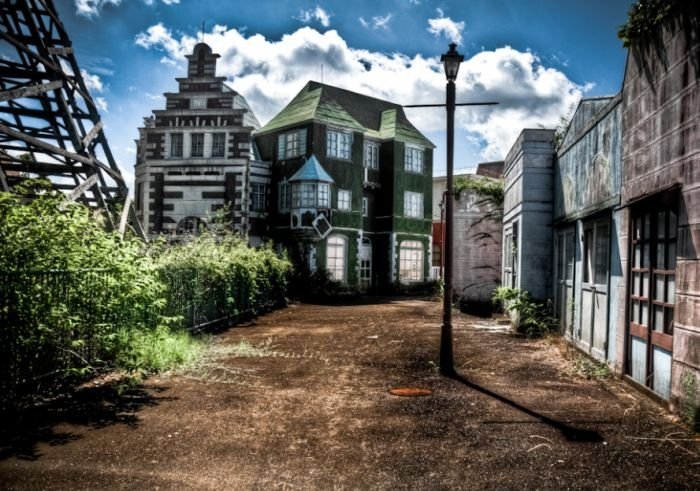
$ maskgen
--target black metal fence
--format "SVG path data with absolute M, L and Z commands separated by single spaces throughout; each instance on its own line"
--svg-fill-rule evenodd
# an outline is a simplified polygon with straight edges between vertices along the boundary
M 116 345 L 119 332 L 126 329 L 149 329 L 165 322 L 190 330 L 200 330 L 219 324 L 232 324 L 243 316 L 255 315 L 284 300 L 284 287 L 264 281 L 257 282 L 248 275 L 242 274 L 234 278 L 219 277 L 190 267 L 159 270 L 160 279 L 164 286 L 165 302 L 130 302 L 128 290 L 134 277 L 126 278 L 118 271 L 94 269 L 67 271 L 0 272 L 0 407 L 27 390 L 43 393 L 59 379 L 74 372 L 79 376 L 82 368 L 90 366 L 109 365 L 110 350 Z

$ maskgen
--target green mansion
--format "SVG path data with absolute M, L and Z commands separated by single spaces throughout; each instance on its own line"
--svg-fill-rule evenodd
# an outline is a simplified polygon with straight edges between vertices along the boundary
M 261 159 L 271 163 L 270 190 L 268 197 L 268 232 L 273 241 L 286 247 L 297 265 L 311 271 L 325 268 L 335 280 L 364 289 L 385 287 L 395 283 L 421 282 L 429 279 L 431 259 L 432 156 L 434 145 L 411 124 L 400 105 L 316 82 L 309 82 L 285 108 L 255 133 L 255 143 Z

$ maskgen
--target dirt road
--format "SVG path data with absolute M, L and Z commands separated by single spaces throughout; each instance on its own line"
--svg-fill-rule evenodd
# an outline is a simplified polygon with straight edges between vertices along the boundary
M 440 303 L 405 299 L 353 306 L 294 305 L 218 335 L 215 349 L 206 363 L 189 373 L 149 378 L 143 387 L 119 396 L 110 385 L 83 390 L 70 400 L 42 407 L 5 429 L 0 440 L 0 488 L 131 489 L 140 488 L 269 489 L 700 489 L 700 442 L 672 421 L 660 408 L 618 380 L 589 380 L 575 373 L 556 342 L 517 338 L 490 328 L 477 318 L 455 315 L 455 347 L 459 378 L 443 378 L 436 371 L 440 318 Z M 417 387 L 433 390 L 430 396 L 411 398 L 390 395 L 390 388 Z

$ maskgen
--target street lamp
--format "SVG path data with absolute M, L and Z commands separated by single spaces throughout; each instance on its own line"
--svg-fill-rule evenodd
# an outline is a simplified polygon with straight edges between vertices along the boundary
M 449 46 L 449 51 L 441 56 L 447 81 L 446 92 L 447 127 L 447 178 L 445 198 L 446 203 L 445 212 L 445 240 L 443 245 L 444 263 L 444 288 L 443 321 L 441 332 L 439 369 L 443 375 L 451 375 L 455 374 L 453 350 L 452 313 L 453 280 L 452 276 L 453 270 L 453 206 L 454 202 L 453 177 L 454 143 L 454 115 L 456 103 L 456 97 L 455 82 L 460 66 L 465 57 L 456 51 L 456 44 L 452 42 Z

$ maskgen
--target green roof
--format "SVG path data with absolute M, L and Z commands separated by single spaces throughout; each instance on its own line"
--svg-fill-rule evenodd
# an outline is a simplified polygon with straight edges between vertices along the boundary
M 310 81 L 288 105 L 256 133 L 261 134 L 268 133 L 310 122 L 317 122 L 341 127 L 364 133 L 368 137 L 383 140 L 395 139 L 404 142 L 417 144 L 434 148 L 434 144 L 412 125 L 406 116 L 402 106 L 372 97 L 316 82 Z

